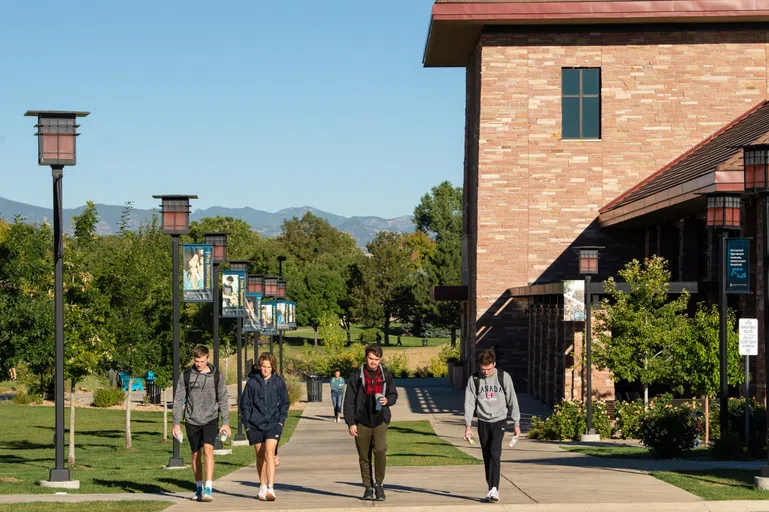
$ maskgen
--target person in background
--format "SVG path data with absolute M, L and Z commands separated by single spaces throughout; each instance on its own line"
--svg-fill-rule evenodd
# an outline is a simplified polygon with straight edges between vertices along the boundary
M 346 384 L 345 379 L 341 375 L 340 369 L 336 368 L 334 371 L 334 377 L 332 377 L 330 382 L 332 403 L 334 411 L 334 421 L 337 423 L 341 421 L 340 415 L 341 415 L 344 392 Z

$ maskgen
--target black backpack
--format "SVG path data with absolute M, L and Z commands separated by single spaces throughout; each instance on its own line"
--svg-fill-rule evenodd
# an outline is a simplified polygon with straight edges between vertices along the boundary
M 473 382 L 475 386 L 476 400 L 476 404 L 474 412 L 474 416 L 477 416 L 477 405 L 478 407 L 477 395 L 479 387 L 480 377 L 479 373 L 475 372 L 472 376 Z M 497 368 L 496 370 L 499 374 L 498 380 L 500 380 L 502 389 L 507 399 L 507 394 L 504 387 L 505 383 L 505 379 L 506 373 L 502 370 Z

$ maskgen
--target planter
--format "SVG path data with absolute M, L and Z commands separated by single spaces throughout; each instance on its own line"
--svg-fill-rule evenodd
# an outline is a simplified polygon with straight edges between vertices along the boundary
M 448 375 L 447 373 L 448 381 L 448 385 L 450 388 L 454 388 L 454 375 L 453 371 L 454 367 L 454 363 L 450 361 L 447 363 L 448 367 Z
M 464 370 L 465 366 L 462 361 L 458 363 L 454 364 L 452 369 L 453 377 L 454 389 L 461 389 L 465 386 L 464 377 Z

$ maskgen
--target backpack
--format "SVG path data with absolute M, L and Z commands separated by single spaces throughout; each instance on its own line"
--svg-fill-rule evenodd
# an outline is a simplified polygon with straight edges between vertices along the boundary
M 191 368 L 189 368 L 184 371 L 183 375 L 185 391 L 185 402 L 186 404 L 189 394 L 189 390 L 191 375 Z M 214 374 L 215 389 L 217 405 L 219 401 L 219 397 L 218 390 L 220 378 L 219 377 L 221 372 L 217 371 Z M 183 412 L 184 419 L 186 419 L 186 411 L 187 409 L 185 405 Z
M 475 372 L 472 377 L 475 387 L 476 399 L 476 403 L 474 412 L 474 416 L 477 416 L 477 408 L 478 406 L 477 395 L 479 387 L 480 377 L 479 373 Z M 502 388 L 506 398 L 507 398 L 507 393 L 505 390 L 505 379 L 506 373 L 502 370 L 497 368 L 496 370 L 499 374 L 498 380 L 500 380 Z

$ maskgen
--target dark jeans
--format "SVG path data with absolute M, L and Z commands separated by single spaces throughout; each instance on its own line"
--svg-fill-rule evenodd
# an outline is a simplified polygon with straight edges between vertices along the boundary
M 372 452 L 375 456 L 375 483 L 382 484 L 385 477 L 386 467 L 387 435 L 388 424 L 383 422 L 378 427 L 372 428 L 358 424 L 357 429 L 358 435 L 355 439 L 357 450 L 358 450 L 361 475 L 364 486 L 368 488 L 373 487 L 372 482 L 371 464 L 372 460 Z
M 494 486 L 499 490 L 500 474 L 500 467 L 502 444 L 507 421 L 503 420 L 491 423 L 478 420 L 478 428 L 479 440 L 481 446 L 488 488 L 490 491 Z
M 343 391 L 331 391 L 331 397 L 334 410 L 334 415 L 336 416 L 340 415 L 342 410 L 343 396 Z

